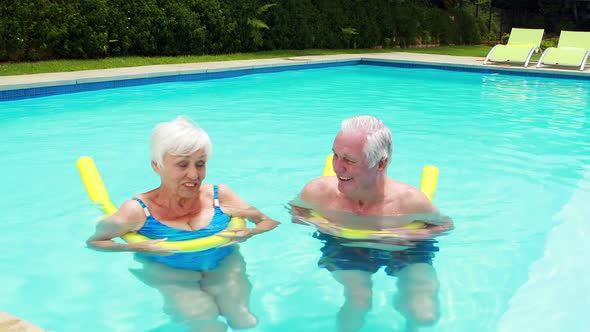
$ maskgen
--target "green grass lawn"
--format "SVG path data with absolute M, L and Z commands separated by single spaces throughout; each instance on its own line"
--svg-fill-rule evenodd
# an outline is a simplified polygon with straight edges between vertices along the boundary
M 299 50 L 285 50 L 219 55 L 189 56 L 163 57 L 120 57 L 86 60 L 58 60 L 34 62 L 12 63 L 0 63 L 0 76 L 72 71 L 128 67 L 163 64 L 172 64 L 240 60 L 275 58 L 315 55 L 374 53 L 409 52 L 416 53 L 485 57 L 492 47 L 485 45 L 472 45 L 470 46 L 444 46 L 433 48 L 384 49 L 357 49 L 333 50 L 321 49 Z

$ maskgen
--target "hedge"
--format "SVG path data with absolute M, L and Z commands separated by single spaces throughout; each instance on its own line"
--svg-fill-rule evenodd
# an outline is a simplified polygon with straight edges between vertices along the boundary
M 425 0 L 193 0 L 11 0 L 0 3 L 0 61 L 30 61 L 65 58 L 98 58 L 112 56 L 200 55 L 283 49 L 404 47 L 422 44 L 463 44 L 478 43 L 482 35 L 480 25 L 471 14 L 461 9 L 442 9 Z

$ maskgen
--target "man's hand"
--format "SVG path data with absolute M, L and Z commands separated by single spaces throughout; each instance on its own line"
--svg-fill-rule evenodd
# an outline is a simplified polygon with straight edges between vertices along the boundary
M 453 225 L 441 225 L 433 226 L 431 225 L 425 228 L 417 229 L 394 228 L 384 229 L 383 233 L 379 234 L 379 238 L 393 238 L 397 239 L 418 240 L 422 240 L 431 239 L 437 236 L 446 234 L 445 232 L 451 229 Z

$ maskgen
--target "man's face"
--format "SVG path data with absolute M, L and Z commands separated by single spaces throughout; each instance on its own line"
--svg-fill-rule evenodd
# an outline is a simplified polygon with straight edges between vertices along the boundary
M 347 132 L 340 131 L 337 135 L 333 144 L 333 167 L 338 179 L 338 190 L 345 195 L 354 198 L 363 198 L 358 196 L 364 192 L 364 189 L 375 183 L 375 179 L 379 172 L 378 167 L 369 168 L 365 154 L 363 150 L 367 140 L 365 135 L 359 131 Z

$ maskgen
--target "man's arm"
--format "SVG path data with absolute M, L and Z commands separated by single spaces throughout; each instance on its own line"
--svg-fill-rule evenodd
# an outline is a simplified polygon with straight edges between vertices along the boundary
M 404 198 L 404 214 L 410 215 L 415 215 L 417 220 L 423 221 L 426 225 L 424 229 L 403 230 L 404 235 L 412 235 L 429 237 L 450 230 L 454 228 L 452 219 L 447 216 L 441 214 L 434 204 L 429 200 L 427 196 L 416 188 L 413 188 L 407 192 Z
M 312 213 L 315 207 L 326 205 L 329 201 L 329 197 L 330 184 L 324 176 L 320 178 L 316 178 L 305 185 L 298 198 L 290 202 L 290 212 L 292 216 L 292 222 L 300 224 L 313 225 L 319 228 L 328 227 L 330 223 L 316 213 Z M 332 234 L 328 229 L 324 229 L 327 233 Z
M 300 195 L 301 199 L 306 203 L 312 205 L 323 205 L 327 203 L 326 201 L 327 195 L 329 191 L 329 184 L 326 177 L 320 177 L 322 178 L 317 178 L 307 183 L 303 189 Z

